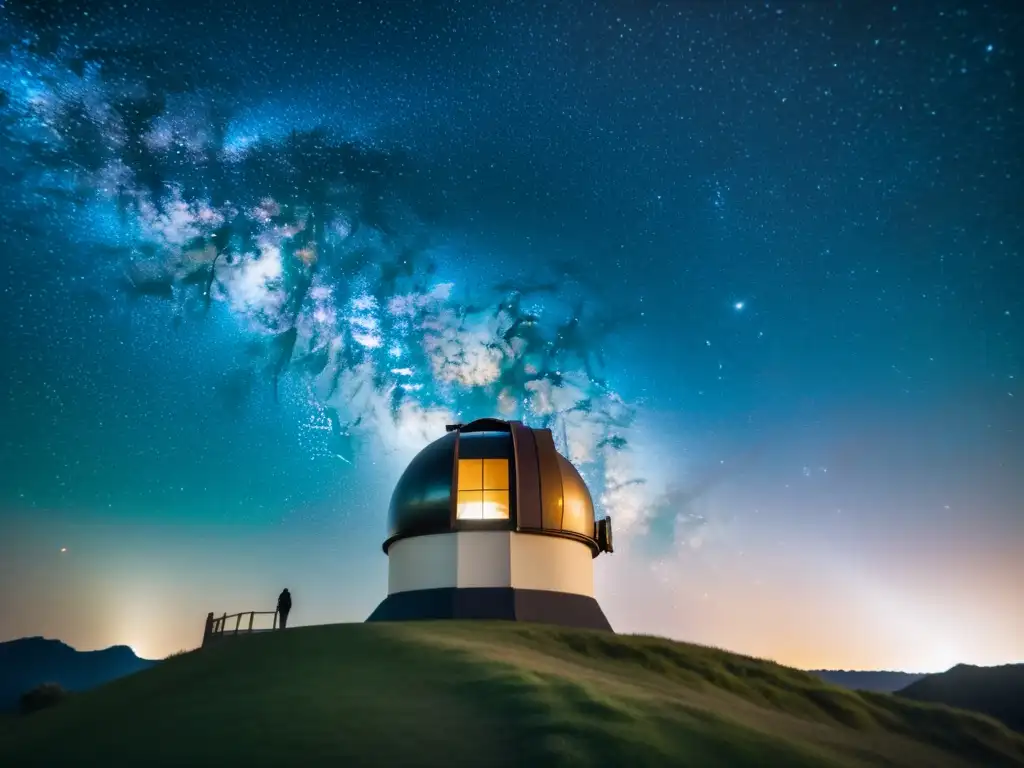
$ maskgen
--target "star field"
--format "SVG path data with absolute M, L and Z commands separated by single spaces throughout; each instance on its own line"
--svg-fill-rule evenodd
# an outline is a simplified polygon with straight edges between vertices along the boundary
M 1024 413 L 1021 408 L 1024 127 L 1020 89 L 1024 12 L 1013 3 L 459 3 L 172 4 L 8 2 L 0 12 L 0 245 L 0 568 L 25 588 L 0 602 L 0 636 L 47 633 L 86 647 L 126 642 L 154 656 L 189 646 L 206 611 L 256 609 L 288 584 L 300 623 L 363 619 L 384 589 L 383 526 L 389 491 L 405 462 L 452 421 L 493 414 L 550 427 L 622 537 L 615 556 L 598 568 L 602 602 L 616 628 L 673 635 L 810 667 L 936 668 L 952 662 L 997 663 L 1021 658 L 1024 623 L 1014 585 L 1024 580 Z

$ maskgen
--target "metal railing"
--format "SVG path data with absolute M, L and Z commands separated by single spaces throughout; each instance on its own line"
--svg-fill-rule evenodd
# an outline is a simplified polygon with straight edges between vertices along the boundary
M 203 644 L 214 638 L 259 632 L 272 631 L 278 629 L 278 611 L 251 611 L 228 615 L 226 613 L 219 617 L 215 617 L 212 611 L 208 614 L 204 631 Z M 272 625 L 270 629 L 254 627 L 255 616 L 273 615 Z M 242 621 L 247 617 L 247 622 Z

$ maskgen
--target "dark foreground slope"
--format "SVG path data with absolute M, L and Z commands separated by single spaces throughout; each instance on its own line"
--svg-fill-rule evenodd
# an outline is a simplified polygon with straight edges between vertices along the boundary
M 1024 732 L 1024 664 L 1013 664 L 991 667 L 981 667 L 960 664 L 943 673 L 931 675 L 906 687 L 898 692 L 899 696 L 919 701 L 934 702 L 976 711 L 992 716 L 1018 731 Z
M 118 646 L 96 651 L 79 651 L 59 641 L 37 637 L 31 637 L 0 643 L 0 712 L 16 711 L 21 694 L 42 683 L 56 683 L 70 691 L 84 691 L 120 677 L 151 667 L 157 662 L 138 658 L 131 649 L 125 646 Z
M 810 674 L 716 650 L 654 639 L 524 625 L 455 622 L 311 627 L 223 641 L 221 645 L 177 657 L 32 716 L 0 722 L 0 765 L 320 765 L 521 765 L 735 766 L 886 765 L 891 766 L 1024 765 L 1024 737 L 985 717 L 881 694 L 857 693 L 829 686 Z

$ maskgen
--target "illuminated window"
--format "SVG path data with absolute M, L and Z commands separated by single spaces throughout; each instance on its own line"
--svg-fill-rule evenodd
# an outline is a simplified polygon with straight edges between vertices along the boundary
M 509 486 L 509 465 L 507 459 L 459 459 L 458 477 L 457 518 L 461 520 L 497 520 L 509 518 L 510 497 Z

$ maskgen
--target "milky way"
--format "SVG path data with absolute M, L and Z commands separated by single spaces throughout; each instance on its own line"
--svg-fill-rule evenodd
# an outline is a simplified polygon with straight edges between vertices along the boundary
M 16 42 L 0 70 L 4 101 L 2 145 L 13 183 L 3 192 L 27 213 L 9 212 L 10 227 L 30 226 L 28 210 L 49 207 L 51 226 L 75 233 L 74 255 L 87 285 L 106 301 L 116 292 L 129 311 L 155 302 L 167 304 L 171 324 L 204 323 L 222 307 L 228 310 L 249 354 L 247 363 L 224 372 L 222 391 L 232 407 L 239 407 L 254 387 L 271 388 L 274 397 L 300 397 L 305 409 L 309 451 L 357 464 L 356 445 L 371 440 L 375 451 L 406 453 L 443 433 L 444 425 L 466 416 L 494 415 L 552 429 L 557 444 L 590 478 L 606 512 L 618 512 L 628 526 L 644 508 L 635 497 L 642 483 L 628 469 L 629 436 L 636 410 L 605 383 L 603 346 L 614 328 L 577 275 L 565 269 L 518 282 L 497 282 L 485 267 L 464 271 L 461 283 L 440 270 L 434 254 L 452 250 L 402 193 L 414 169 L 400 148 L 344 140 L 320 128 L 269 138 L 250 132 L 241 138 L 221 94 L 197 88 L 172 88 L 149 76 L 149 53 L 61 46 L 49 54 Z

